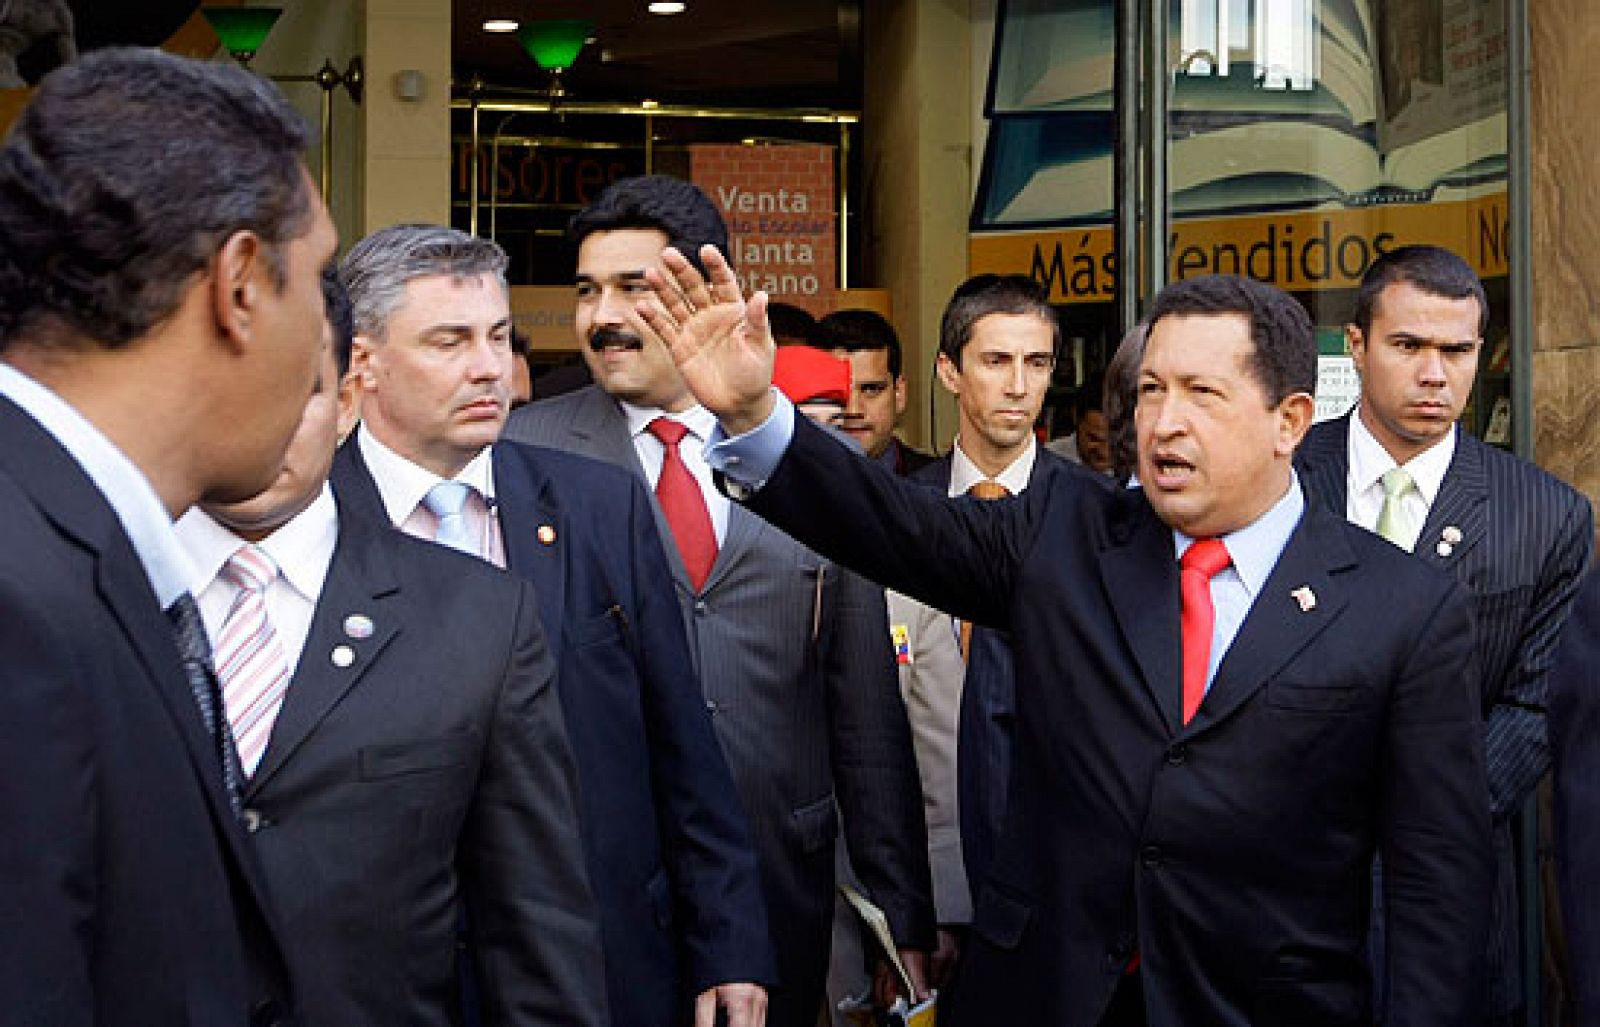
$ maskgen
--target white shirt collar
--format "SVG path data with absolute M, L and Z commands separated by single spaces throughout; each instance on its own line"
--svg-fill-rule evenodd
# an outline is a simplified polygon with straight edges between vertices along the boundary
M 1349 485 L 1353 492 L 1364 492 L 1378 483 L 1386 472 L 1398 464 L 1372 434 L 1362 419 L 1359 406 L 1349 417 L 1348 463 L 1350 471 Z M 1458 426 L 1454 426 L 1442 439 L 1403 465 L 1416 484 L 1419 493 L 1430 508 L 1441 488 L 1455 451 Z
M 627 421 L 630 436 L 635 438 L 648 430 L 648 425 L 658 417 L 665 417 L 683 424 L 702 446 L 710 440 L 712 432 L 717 426 L 717 418 L 705 408 L 697 404 L 677 413 L 670 413 L 658 408 L 640 407 L 621 400 L 616 400 Z
M 358 431 L 358 446 L 362 457 L 377 487 L 390 520 L 395 526 L 403 523 L 415 510 L 430 490 L 444 479 L 400 455 L 377 439 L 363 422 Z M 492 501 L 495 496 L 491 455 L 492 447 L 485 447 L 453 478 L 474 488 L 487 500 Z
M 186 589 L 191 576 L 190 563 L 174 535 L 171 517 L 146 475 L 120 449 L 85 417 L 53 391 L 5 362 L 0 360 L 0 395 L 6 396 L 44 428 L 82 468 L 115 512 L 139 559 L 162 608 L 169 607 Z
M 1302 516 L 1305 508 L 1304 496 L 1296 474 L 1291 471 L 1291 483 L 1285 494 L 1265 513 L 1250 524 L 1221 537 L 1232 561 L 1232 567 L 1252 597 L 1260 592 Z M 1195 539 L 1173 529 L 1175 555 L 1180 559 Z
M 325 482 L 322 489 L 309 506 L 258 544 L 278 566 L 284 578 L 305 599 L 315 606 L 322 588 L 338 537 L 337 508 L 330 488 Z M 188 590 L 198 596 L 216 579 L 229 559 L 246 543 L 199 507 L 190 509 L 175 525 L 176 534 L 191 559 L 193 573 Z
M 1024 450 L 993 479 L 1005 487 L 1013 495 L 1019 494 L 1027 489 L 1037 456 L 1037 442 L 1031 435 Z M 949 495 L 954 496 L 963 494 L 980 481 L 989 480 L 990 476 L 981 471 L 965 453 L 958 435 L 952 448 L 952 460 L 949 489 Z

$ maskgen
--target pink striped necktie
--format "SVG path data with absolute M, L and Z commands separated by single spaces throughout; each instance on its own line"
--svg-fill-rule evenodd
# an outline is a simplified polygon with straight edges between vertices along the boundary
M 223 623 L 217 646 L 217 672 L 222 685 L 224 703 L 242 767 L 247 776 L 253 774 L 266 748 L 272 727 L 287 689 L 290 669 L 281 641 L 272 626 L 265 602 L 266 590 L 279 574 L 277 564 L 263 551 L 252 544 L 241 547 L 227 562 L 220 576 L 238 589 Z

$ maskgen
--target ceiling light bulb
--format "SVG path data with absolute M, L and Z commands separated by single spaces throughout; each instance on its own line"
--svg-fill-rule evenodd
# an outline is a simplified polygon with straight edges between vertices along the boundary
M 482 26 L 483 30 L 490 33 L 511 33 L 517 31 L 519 24 L 518 20 L 505 18 L 493 18 L 485 21 Z
M 647 5 L 648 12 L 659 15 L 668 15 L 679 14 L 686 10 L 686 3 L 675 0 L 654 0 Z

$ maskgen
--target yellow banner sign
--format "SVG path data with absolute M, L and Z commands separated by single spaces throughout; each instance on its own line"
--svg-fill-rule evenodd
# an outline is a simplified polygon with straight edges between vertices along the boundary
M 1468 200 L 1278 214 L 1260 214 L 1176 221 L 1168 238 L 1168 278 L 1173 281 L 1209 274 L 1242 274 L 1292 291 L 1354 288 L 1371 262 L 1383 253 L 1403 245 L 1425 243 L 1439 245 L 1463 256 L 1483 278 L 1503 276 L 1507 273 L 1508 223 L 1504 192 Z M 1109 302 L 1115 297 L 1116 265 L 1112 229 L 1098 226 L 1024 233 L 973 235 L 969 241 L 970 273 L 1023 273 L 1047 284 L 1053 303 Z

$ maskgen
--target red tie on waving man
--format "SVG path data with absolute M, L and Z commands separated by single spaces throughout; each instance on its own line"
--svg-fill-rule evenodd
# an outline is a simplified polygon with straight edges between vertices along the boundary
M 1181 559 L 1181 626 L 1183 673 L 1183 724 L 1190 723 L 1198 710 L 1205 695 L 1215 617 L 1210 588 L 1210 580 L 1232 562 L 1224 543 L 1217 539 L 1199 539 L 1192 543 Z
M 715 562 L 718 548 L 708 509 L 698 483 L 683 461 L 679 447 L 688 430 L 683 424 L 665 417 L 656 417 L 646 429 L 665 446 L 664 460 L 656 488 L 656 494 L 693 587 L 697 592 L 701 590 Z

